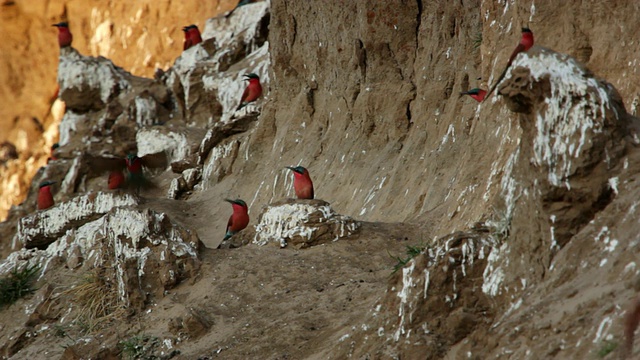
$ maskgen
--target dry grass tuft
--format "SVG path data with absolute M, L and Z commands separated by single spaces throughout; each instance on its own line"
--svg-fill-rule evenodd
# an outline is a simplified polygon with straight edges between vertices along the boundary
M 126 314 L 125 304 L 121 301 L 118 295 L 117 285 L 111 281 L 105 274 L 107 270 L 103 267 L 99 267 L 94 269 L 81 279 L 79 284 L 63 292 L 64 295 L 70 296 L 72 301 L 78 305 L 79 309 L 74 321 L 83 327 L 86 332 L 92 332 L 100 328 L 101 325 L 108 321 L 122 316 Z

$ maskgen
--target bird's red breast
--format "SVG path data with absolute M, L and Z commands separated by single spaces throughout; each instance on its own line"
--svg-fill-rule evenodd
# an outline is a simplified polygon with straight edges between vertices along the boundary
M 44 186 L 39 189 L 39 191 L 37 201 L 37 208 L 40 210 L 49 208 L 54 205 L 54 202 L 53 197 L 51 193 L 51 187 L 49 186 Z
M 73 38 L 73 37 L 68 27 L 58 27 L 58 39 L 59 45 L 61 48 L 66 47 L 71 45 Z
M 250 79 L 247 88 L 248 91 L 245 98 L 244 99 L 245 102 L 250 102 L 254 101 L 260 97 L 262 93 L 262 87 L 260 83 L 259 79 Z
M 237 232 L 246 228 L 250 220 L 248 214 L 248 208 L 238 204 L 232 203 L 233 209 L 233 213 L 229 219 L 227 226 L 227 232 L 229 231 L 233 232 Z
M 534 36 L 532 32 L 523 32 L 522 34 L 522 38 L 520 44 L 522 44 L 524 47 L 523 51 L 528 51 L 534 44 Z
M 294 188 L 296 195 L 298 199 L 314 199 L 314 193 L 313 184 L 309 174 L 308 170 L 305 169 L 304 174 L 299 174 L 301 173 L 294 172 Z

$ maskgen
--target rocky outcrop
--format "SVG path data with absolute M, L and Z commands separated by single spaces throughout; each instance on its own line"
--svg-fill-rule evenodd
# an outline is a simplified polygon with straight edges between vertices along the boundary
M 255 234 L 252 243 L 262 246 L 273 242 L 282 248 L 289 246 L 297 248 L 303 248 L 314 246 L 333 241 L 355 234 L 360 226 L 358 222 L 347 216 L 336 214 L 328 202 L 320 200 L 285 200 L 268 205 L 260 216 L 255 230 Z
M 443 358 L 451 346 L 459 342 L 474 332 L 486 330 L 492 319 L 496 314 L 496 310 L 489 296 L 483 292 L 486 286 L 483 277 L 490 255 L 496 245 L 496 241 L 485 226 L 465 232 L 458 232 L 439 239 L 427 246 L 423 253 L 412 259 L 392 277 L 389 291 L 383 295 L 370 314 L 371 320 L 366 327 L 356 328 L 348 335 L 352 340 L 350 348 L 341 344 L 335 353 L 339 356 L 363 356 L 368 353 L 379 351 L 383 346 L 387 355 L 394 357 L 437 359 Z
M 529 264 L 527 273 L 515 273 L 507 266 L 495 266 L 495 271 L 505 273 L 505 284 L 523 278 L 535 281 L 532 277 L 544 274 L 555 254 L 612 201 L 616 194 L 616 179 L 622 168 L 622 161 L 632 143 L 629 134 L 632 117 L 628 115 L 618 93 L 612 85 L 599 79 L 571 57 L 544 48 L 534 47 L 527 53 L 517 57 L 498 89 L 509 109 L 519 114 L 518 122 L 522 129 L 520 144 L 510 155 L 508 169 L 501 183 L 505 212 L 501 215 L 510 225 L 509 241 L 500 254 L 505 254 L 514 251 L 536 254 L 524 262 Z M 534 229 L 530 220 L 535 214 L 549 231 L 539 232 Z M 524 207 L 518 205 L 526 200 Z
M 116 207 L 137 205 L 137 201 L 130 195 L 121 196 L 114 193 L 90 193 L 86 195 L 77 197 L 69 201 L 58 204 L 51 208 L 37 212 L 30 216 L 24 217 L 20 220 L 16 237 L 14 241 L 14 249 L 18 243 L 27 249 L 36 247 L 43 249 L 69 231 L 98 218 Z
M 168 122 L 172 110 L 168 95 L 168 88 L 154 80 L 136 77 L 116 66 L 109 59 L 82 56 L 74 48 L 65 48 L 61 50 L 58 74 L 58 80 L 60 88 L 59 95 L 68 108 L 60 124 L 60 145 L 63 150 L 79 152 L 83 150 L 92 153 L 123 153 L 135 151 L 135 128 Z M 105 140 L 111 146 L 94 149 L 100 140 Z
M 143 310 L 185 279 L 194 279 L 200 267 L 199 250 L 202 245 L 194 233 L 172 222 L 168 216 L 148 210 L 136 210 L 125 201 L 131 198 L 126 197 L 118 201 L 107 195 L 98 195 L 97 199 L 85 198 L 70 202 L 53 211 L 58 211 L 59 221 L 50 224 L 52 214 L 38 213 L 40 221 L 22 221 L 17 236 L 28 245 L 38 244 L 42 249 L 24 249 L 14 252 L 0 264 L 0 276 L 4 276 L 9 271 L 38 263 L 41 272 L 39 278 L 43 283 L 51 283 L 63 273 L 74 274 L 75 283 L 67 289 L 55 289 L 46 285 L 34 298 L 24 320 L 20 319 L 4 332 L 6 336 L 0 337 L 0 347 L 5 354 L 12 355 L 36 340 L 29 332 L 34 328 L 44 331 L 49 327 L 45 324 L 53 319 L 65 318 L 67 324 L 85 322 L 90 330 L 98 329 L 112 318 L 131 316 Z M 29 241 L 34 234 L 52 237 L 57 230 L 58 238 L 46 246 L 38 241 Z M 84 223 L 78 222 L 75 213 L 94 210 L 91 220 L 83 217 Z M 113 207 L 101 217 L 99 212 L 108 204 Z M 103 352 L 108 350 L 102 346 L 93 350 Z M 76 345 L 83 347 L 89 343 L 83 341 Z M 68 215 L 61 213 L 62 208 L 67 208 Z M 78 350 L 75 344 L 69 348 Z

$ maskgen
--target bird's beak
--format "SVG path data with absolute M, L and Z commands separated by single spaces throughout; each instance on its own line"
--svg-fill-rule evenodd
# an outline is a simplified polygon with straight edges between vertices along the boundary
M 235 201 L 230 199 L 225 199 L 223 200 L 232 204 L 235 204 Z

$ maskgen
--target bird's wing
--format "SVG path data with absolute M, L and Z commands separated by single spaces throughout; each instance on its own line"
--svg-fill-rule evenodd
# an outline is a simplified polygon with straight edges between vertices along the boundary
M 249 94 L 250 90 L 250 86 L 247 86 L 244 91 L 241 98 L 240 103 L 244 102 L 247 98 Z
M 225 232 L 228 232 L 231 226 L 232 226 L 232 222 L 233 222 L 232 220 L 233 216 L 230 216 L 229 218 Z
M 520 43 L 514 50 L 511 55 L 507 64 L 507 67 L 509 67 L 517 55 L 518 54 L 521 52 L 525 51 L 525 47 L 524 45 Z

